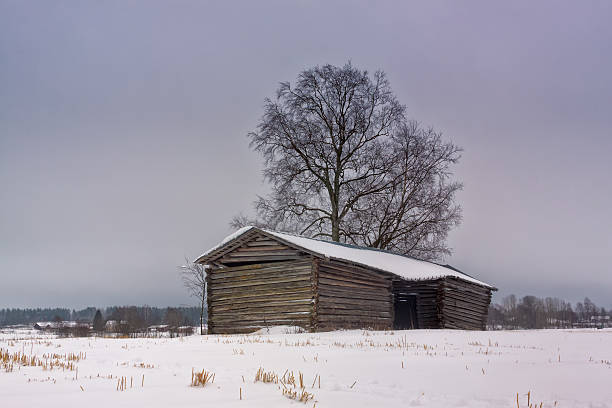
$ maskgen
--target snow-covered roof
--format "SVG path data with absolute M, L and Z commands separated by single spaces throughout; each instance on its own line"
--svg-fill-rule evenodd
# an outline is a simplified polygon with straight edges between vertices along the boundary
M 37 322 L 33 325 L 36 327 L 43 328 L 56 328 L 60 327 L 60 323 L 59 322 L 55 322 L 48 321 L 44 322 Z
M 408 280 L 427 280 L 448 277 L 455 277 L 470 282 L 492 288 L 491 285 L 471 277 L 451 267 L 416 259 L 406 256 L 376 249 L 356 246 L 310 238 L 258 228 L 253 226 L 248 226 L 240 229 L 225 238 L 221 243 L 210 249 L 198 257 L 195 262 L 206 262 L 208 257 L 221 248 L 251 231 L 258 231 L 264 234 L 278 239 L 290 245 L 325 258 L 353 263 L 390 273 Z
M 52 329 L 69 328 L 84 327 L 89 326 L 89 323 L 84 322 L 68 321 L 64 321 L 58 322 L 52 321 L 54 322 L 36 322 L 33 327 L 37 327 L 45 329 Z

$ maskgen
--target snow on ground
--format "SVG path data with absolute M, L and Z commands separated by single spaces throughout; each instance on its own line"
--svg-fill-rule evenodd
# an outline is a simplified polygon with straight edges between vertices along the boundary
M 271 330 L 269 334 L 145 339 L 59 338 L 30 331 L 5 331 L 0 333 L 0 347 L 3 353 L 23 353 L 47 363 L 54 353 L 58 363 L 68 364 L 69 353 L 86 358 L 71 361 L 75 370 L 13 365 L 13 372 L 0 371 L 0 407 L 50 407 L 81 406 L 89 408 L 104 407 L 194 407 L 198 406 L 231 407 L 259 406 L 266 407 L 372 407 L 395 406 L 444 407 L 516 407 L 518 392 L 520 407 L 527 407 L 527 392 L 533 407 L 612 407 L 612 330 L 567 330 L 478 332 L 434 330 L 394 331 L 344 331 L 325 333 L 293 333 L 289 330 Z M 297 378 L 302 372 L 306 389 L 314 398 L 305 404 L 282 396 L 281 384 L 253 382 L 259 367 L 282 376 L 288 369 Z M 192 369 L 209 371 L 215 374 L 214 383 L 201 387 L 191 387 Z M 116 391 L 118 377 L 127 377 L 126 391 Z

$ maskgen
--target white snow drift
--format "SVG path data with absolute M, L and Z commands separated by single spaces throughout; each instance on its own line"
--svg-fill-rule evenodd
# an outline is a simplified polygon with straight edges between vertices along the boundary
M 4 407 L 197 407 L 314 407 L 382 407 L 405 406 L 441 407 L 517 407 L 528 407 L 527 402 L 544 407 L 612 407 L 612 330 L 573 330 L 477 332 L 438 330 L 392 331 L 383 332 L 355 331 L 292 334 L 290 328 L 270 330 L 269 334 L 223 336 L 219 335 L 156 339 L 55 338 L 34 332 L 4 332 L 0 334 L 0 347 L 6 353 L 20 353 L 43 360 L 72 353 L 86 358 L 74 362 L 74 370 L 15 365 L 12 372 L 0 372 L 0 405 Z M 306 391 L 314 396 L 305 404 L 291 400 L 281 393 L 282 384 L 254 382 L 254 377 L 259 367 L 282 376 L 288 370 L 297 377 L 302 372 Z M 202 387 L 190 387 L 192 370 L 203 369 L 215 374 L 213 383 Z M 117 382 L 120 377 L 126 377 L 125 391 L 117 391 Z

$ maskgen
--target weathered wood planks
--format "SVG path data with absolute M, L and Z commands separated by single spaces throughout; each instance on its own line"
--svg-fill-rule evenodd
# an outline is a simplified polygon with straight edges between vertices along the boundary
M 274 240 L 260 234 L 254 233 L 246 239 L 231 247 L 230 251 L 223 251 L 218 261 L 225 265 L 232 266 L 248 263 L 267 262 L 274 262 L 290 260 L 295 260 L 303 258 L 303 253 L 300 251 Z
M 318 303 L 317 328 L 327 330 L 342 328 L 371 328 L 384 329 L 391 328 L 393 319 L 393 304 L 390 278 L 374 271 L 370 271 L 358 266 L 327 260 L 321 260 L 318 269 Z
M 262 327 L 274 325 L 297 325 L 311 329 L 311 316 L 313 311 L 312 262 L 310 258 L 286 262 L 258 263 L 247 265 L 230 266 L 211 270 L 208 277 L 209 325 L 209 333 L 246 333 Z

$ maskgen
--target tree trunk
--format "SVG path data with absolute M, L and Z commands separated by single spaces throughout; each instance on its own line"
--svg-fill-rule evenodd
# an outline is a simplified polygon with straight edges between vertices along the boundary
M 203 330 L 203 316 L 204 312 L 205 296 L 205 290 L 203 290 L 202 293 L 201 303 L 200 320 L 200 334 L 203 335 L 204 335 Z
M 336 216 L 333 220 L 332 218 L 332 241 L 338 242 L 340 241 L 339 234 L 339 221 Z

